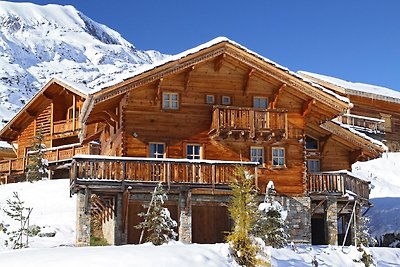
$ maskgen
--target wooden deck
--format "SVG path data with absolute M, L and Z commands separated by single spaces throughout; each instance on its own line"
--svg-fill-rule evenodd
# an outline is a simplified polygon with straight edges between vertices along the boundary
M 75 154 L 99 154 L 99 146 L 96 144 L 90 143 L 86 145 L 75 144 L 66 146 L 56 147 L 45 150 L 44 158 L 49 161 L 49 165 L 67 161 L 71 161 Z M 8 160 L 4 160 L 0 161 L 0 183 L 8 183 L 7 176 L 13 174 L 21 174 L 24 172 L 25 168 L 29 161 L 28 157 L 21 158 L 17 158 Z
M 80 129 L 80 124 L 78 119 L 69 119 L 71 120 L 67 120 L 57 121 L 53 123 L 53 134 L 57 135 L 59 134 L 63 134 L 71 132 L 73 132 Z
M 349 125 L 353 126 L 360 130 L 371 131 L 384 134 L 385 130 L 385 121 L 380 119 L 366 117 L 349 114 L 345 114 L 343 115 L 338 117 L 339 122 Z
M 169 158 L 144 158 L 122 157 L 109 157 L 89 155 L 76 155 L 73 159 L 71 173 L 71 187 L 89 182 L 93 184 L 112 184 L 108 182 L 128 182 L 153 185 L 155 183 L 162 182 L 170 186 L 177 185 L 202 188 L 214 188 L 219 185 L 228 185 L 231 178 L 237 170 L 237 166 L 241 166 L 252 174 L 257 174 L 257 163 L 251 162 L 220 161 L 206 160 L 171 159 Z M 257 185 L 257 175 L 255 175 L 255 182 Z
M 218 137 L 220 136 L 224 138 L 231 136 L 239 135 L 249 139 L 260 138 L 271 138 L 272 136 L 279 137 L 287 137 L 288 131 L 287 111 L 276 109 L 264 109 L 248 108 L 217 105 L 213 107 L 212 122 L 211 128 L 209 134 L 213 137 Z
M 316 173 L 308 174 L 308 191 L 310 195 L 316 194 L 321 195 L 344 195 L 347 193 L 351 194 L 353 193 L 357 195 L 357 197 L 363 200 L 368 200 L 370 191 L 369 186 L 369 182 L 350 175 L 346 172 L 329 172 L 325 173 Z

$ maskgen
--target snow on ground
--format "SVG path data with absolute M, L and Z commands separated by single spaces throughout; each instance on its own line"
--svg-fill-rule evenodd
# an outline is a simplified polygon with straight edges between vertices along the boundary
M 79 266 L 84 262 L 86 267 L 94 266 L 98 267 L 114 265 L 112 267 L 126 266 L 127 262 L 137 266 L 227 266 L 238 267 L 229 256 L 227 244 L 196 244 L 186 245 L 176 242 L 156 247 L 148 244 L 136 245 L 74 248 L 76 215 L 75 210 L 76 199 L 69 197 L 69 180 L 52 180 L 29 183 L 23 183 L 4 185 L 0 185 L 0 222 L 11 227 L 16 225 L 3 213 L 2 209 L 6 208 L 6 200 L 11 198 L 14 191 L 17 191 L 27 207 L 33 207 L 31 223 L 41 226 L 47 226 L 43 231 L 49 232 L 56 231 L 56 237 L 31 238 L 30 249 L 10 250 L 3 245 L 6 235 L 0 232 L 0 266 L 31 266 L 56 266 L 61 267 L 74 265 Z M 385 231 L 399 230 L 399 213 L 400 201 L 399 179 L 396 175 L 400 162 L 400 153 L 387 153 L 382 158 L 364 163 L 356 163 L 353 167 L 353 172 L 371 181 L 374 187 L 371 194 L 375 198 L 371 200 L 376 205 L 368 213 L 372 219 L 372 227 L 379 226 L 373 230 L 377 233 Z M 304 246 L 295 248 L 273 249 L 269 248 L 272 265 L 281 267 L 292 266 L 311 266 L 311 261 L 315 257 L 320 266 L 364 266 L 360 263 L 353 261 L 360 257 L 354 247 L 344 248 L 333 246 Z M 369 248 L 377 261 L 376 266 L 400 266 L 400 249 L 388 248 Z M 381 198 L 388 196 L 392 198 Z
M 12 229 L 18 226 L 18 222 L 12 220 L 4 213 L 3 209 L 9 209 L 6 200 L 13 198 L 13 192 L 18 192 L 19 198 L 25 202 L 24 206 L 33 208 L 30 219 L 30 225 L 37 225 L 41 227 L 45 227 L 42 232 L 47 233 L 56 232 L 55 237 L 30 237 L 30 247 L 37 248 L 43 247 L 70 246 L 74 245 L 75 241 L 76 213 L 75 205 L 76 203 L 75 197 L 70 198 L 69 193 L 69 180 L 63 179 L 64 180 L 41 181 L 30 183 L 19 183 L 4 185 L 0 185 L 0 222 Z M 7 248 L 3 244 L 7 236 L 0 231 L 0 251 Z

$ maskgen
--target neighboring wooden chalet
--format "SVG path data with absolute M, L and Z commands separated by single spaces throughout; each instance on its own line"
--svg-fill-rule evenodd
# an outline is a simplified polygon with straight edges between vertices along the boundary
M 132 77 L 89 95 L 82 109 L 82 144 L 95 140 L 100 142 L 101 156 L 76 155 L 72 164 L 71 179 L 71 193 L 78 195 L 77 244 L 86 246 L 89 242 L 91 217 L 102 219 L 104 235 L 113 244 L 138 243 L 139 233 L 133 226 L 140 222 L 137 213 L 142 209 L 141 204 L 150 200 L 150 193 L 159 181 L 169 188 L 168 206 L 174 219 L 179 222 L 179 239 L 185 242 L 211 243 L 224 241 L 224 231 L 229 231 L 231 226 L 226 207 L 230 192 L 228 182 L 237 165 L 241 164 L 255 176 L 255 183 L 261 195 L 265 193 L 268 182 L 274 181 L 276 197 L 289 212 L 290 236 L 293 241 L 318 244 L 336 244 L 344 239 L 342 234 L 355 204 L 368 205 L 369 187 L 368 183 L 339 170 L 350 170 L 353 162 L 379 156 L 385 149 L 380 143 L 363 137 L 329 120 L 348 112 L 351 104 L 347 98 L 309 81 L 279 65 L 225 38 L 217 39 L 140 70 Z
M 65 178 L 69 177 L 69 171 L 65 167 L 65 163 L 71 162 L 72 157 L 76 154 L 92 154 L 96 152 L 92 144 L 82 146 L 79 141 L 78 134 L 81 127 L 78 119 L 83 103 L 87 96 L 89 89 L 83 87 L 79 85 L 56 79 L 52 79 L 8 122 L 0 132 L 0 140 L 8 142 L 14 152 L 13 158 L 0 160 L 0 173 L 2 178 L 2 182 L 9 182 L 25 180 L 24 171 L 29 159 L 28 152 L 33 143 L 34 136 L 40 133 L 44 136 L 45 157 L 49 162 L 49 166 L 51 170 L 50 175 L 54 173 L 55 177 L 61 178 Z
M 365 84 L 348 82 L 343 80 L 322 75 L 306 72 L 299 72 L 300 75 L 336 92 L 344 96 L 348 97 L 353 105 L 350 112 L 342 115 L 338 119 L 341 123 L 353 126 L 353 128 L 370 136 L 376 139 L 381 140 L 387 145 L 390 151 L 400 151 L 400 92 L 386 88 Z

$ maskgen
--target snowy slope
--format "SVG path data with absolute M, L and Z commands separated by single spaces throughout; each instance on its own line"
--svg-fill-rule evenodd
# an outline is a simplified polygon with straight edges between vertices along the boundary
M 366 180 L 371 181 L 372 188 L 370 196 L 370 202 L 374 205 L 366 215 L 371 219 L 370 226 L 371 234 L 376 237 L 380 237 L 386 233 L 400 233 L 400 177 L 399 173 L 400 167 L 400 152 L 396 153 L 386 153 L 380 158 L 366 162 L 358 162 L 352 165 L 352 172 L 358 176 Z
M 48 5 L 42 6 L 29 3 L 15 3 L 0 1 L 0 121 L 10 119 L 21 106 L 25 103 L 52 77 L 57 77 L 71 80 L 85 85 L 90 88 L 94 88 L 117 78 L 121 75 L 125 76 L 133 71 L 139 66 L 152 63 L 166 57 L 157 51 L 142 51 L 138 50 L 115 31 L 92 20 L 71 6 Z

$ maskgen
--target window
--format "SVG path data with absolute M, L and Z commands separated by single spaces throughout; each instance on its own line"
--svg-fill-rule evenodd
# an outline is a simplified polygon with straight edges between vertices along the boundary
M 253 100 L 253 106 L 254 108 L 258 108 L 267 109 L 268 105 L 268 98 L 264 97 L 254 97 Z
M 191 144 L 186 146 L 186 151 L 187 159 L 201 159 L 201 145 L 193 144 Z
M 309 136 L 306 136 L 306 149 L 309 150 L 317 150 L 319 149 L 318 140 L 313 138 Z
M 285 153 L 284 148 L 278 147 L 273 147 L 272 150 L 272 166 L 275 167 L 284 167 L 285 165 Z
M 320 160 L 318 159 L 311 159 L 307 160 L 307 170 L 309 173 L 313 173 L 320 172 Z
M 149 146 L 149 157 L 152 158 L 164 158 L 165 156 L 165 144 L 163 143 L 150 143 Z
M 206 103 L 209 104 L 214 104 L 215 103 L 215 99 L 214 95 L 206 95 Z
M 178 93 L 170 93 L 167 92 L 163 93 L 163 109 L 176 110 L 179 108 L 179 100 Z
M 68 107 L 67 114 L 67 118 L 65 119 L 70 120 L 74 119 L 73 107 L 72 105 L 69 109 Z M 80 114 L 80 107 L 75 107 L 75 118 L 78 118 Z
M 221 99 L 222 105 L 230 105 L 231 103 L 231 97 L 229 96 L 222 96 L 222 101 Z
M 264 160 L 264 151 L 263 147 L 251 147 L 250 152 L 250 157 L 252 162 L 258 162 L 259 164 L 263 164 Z

